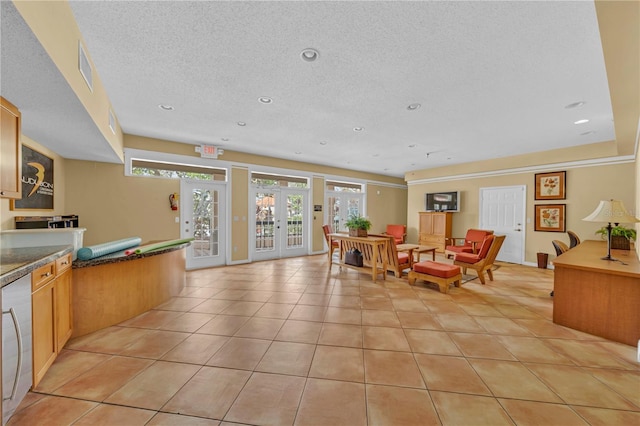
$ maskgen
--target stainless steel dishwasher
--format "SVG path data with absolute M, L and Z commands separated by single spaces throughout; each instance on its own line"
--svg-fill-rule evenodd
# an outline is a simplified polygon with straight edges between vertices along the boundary
M 32 316 L 31 281 L 31 273 L 2 288 L 2 343 L 3 415 L 2 424 L 6 423 L 30 388 L 32 384 Z

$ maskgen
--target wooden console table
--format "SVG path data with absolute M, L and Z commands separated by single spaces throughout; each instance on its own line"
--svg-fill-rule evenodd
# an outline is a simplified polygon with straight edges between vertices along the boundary
M 341 267 L 345 267 L 362 271 L 369 272 L 366 267 L 371 267 L 370 272 L 372 276 L 372 280 L 375 282 L 378 274 L 382 274 L 383 280 L 386 280 L 387 261 L 387 245 L 388 237 L 376 237 L 372 236 L 364 237 L 352 237 L 347 234 L 335 233 L 330 235 L 329 247 L 334 240 L 340 242 L 340 254 L 338 262 L 334 262 L 331 256 L 331 249 L 329 252 L 329 271 L 333 264 L 337 264 Z M 344 263 L 345 253 L 353 248 L 357 249 L 362 253 L 364 266 L 360 267 L 349 265 Z
M 585 241 L 555 259 L 553 263 L 555 268 L 554 275 L 554 296 L 553 321 L 558 324 L 618 342 L 636 346 L 640 337 L 640 262 L 634 250 L 612 250 L 611 254 L 618 262 L 601 260 L 607 253 L 607 243 L 602 241 Z

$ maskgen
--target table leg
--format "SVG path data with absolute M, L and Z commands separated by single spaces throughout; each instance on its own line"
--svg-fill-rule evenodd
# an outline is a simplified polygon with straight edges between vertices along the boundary
M 413 250 L 413 249 L 409 249 L 408 253 L 409 257 L 409 264 L 411 268 L 414 263 Z M 418 252 L 418 256 L 419 258 L 419 254 Z

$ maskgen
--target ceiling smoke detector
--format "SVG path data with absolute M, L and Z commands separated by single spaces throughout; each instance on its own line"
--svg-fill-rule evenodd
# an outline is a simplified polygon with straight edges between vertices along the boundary
M 303 60 L 307 62 L 314 62 L 319 56 L 319 52 L 316 50 L 312 48 L 307 48 L 302 51 L 300 55 Z

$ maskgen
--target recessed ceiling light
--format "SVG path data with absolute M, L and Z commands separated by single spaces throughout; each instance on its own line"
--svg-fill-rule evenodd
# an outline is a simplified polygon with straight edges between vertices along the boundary
M 407 146 L 410 148 L 414 148 L 418 145 L 414 144 L 411 144 Z
M 158 105 L 160 109 L 167 111 L 173 111 L 174 109 L 174 107 L 170 105 L 169 105 L 162 104 Z
M 357 132 L 360 132 L 364 130 L 364 128 L 362 127 L 354 127 L 353 130 Z
M 580 119 L 582 120 L 575 121 L 574 124 L 576 124 L 576 125 L 588 123 L 590 121 L 587 119 Z
M 300 151 L 296 151 L 295 154 L 298 155 L 302 154 L 302 152 Z
M 326 141 L 322 141 L 321 140 L 320 145 L 327 145 L 327 142 Z
M 271 104 L 273 101 L 273 99 L 269 97 L 259 97 L 258 99 L 260 103 L 267 104 Z
M 594 131 L 586 131 L 588 132 L 584 132 L 579 135 L 581 136 L 585 136 L 588 135 L 597 133 Z
M 246 123 L 244 122 L 239 121 L 238 123 L 237 121 L 237 125 L 242 127 L 246 126 Z
M 418 103 L 414 103 L 407 106 L 407 110 L 409 110 L 411 111 L 419 109 L 421 106 L 422 105 Z
M 316 50 L 312 48 L 305 48 L 301 53 L 301 57 L 304 61 L 308 62 L 312 62 L 316 60 L 319 56 L 319 52 Z
M 229 141 L 229 139 L 227 138 L 221 138 L 221 140 L 225 142 Z
M 378 154 L 373 154 L 373 157 L 377 157 L 380 155 Z
M 577 102 L 575 102 L 565 106 L 565 109 L 570 109 L 580 107 L 582 106 L 587 102 L 581 101 Z

